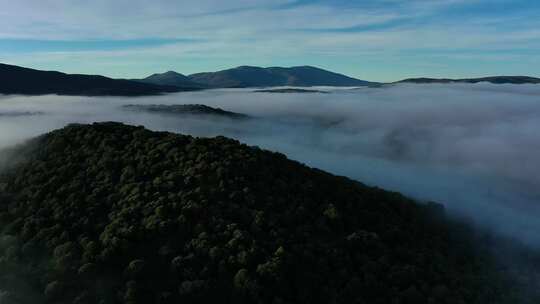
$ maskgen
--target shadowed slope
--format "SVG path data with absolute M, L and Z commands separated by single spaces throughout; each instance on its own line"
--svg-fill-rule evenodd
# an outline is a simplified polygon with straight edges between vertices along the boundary
M 60 72 L 35 70 L 11 65 L 0 64 L 0 94 L 42 95 L 47 94 L 70 95 L 95 96 L 133 96 L 154 95 L 169 92 L 177 92 L 182 90 L 175 87 L 149 84 L 126 80 L 120 80 L 94 75 L 65 74 Z
M 458 234 L 437 205 L 419 205 L 397 193 L 389 192 L 317 170 L 287 159 L 284 155 L 253 148 L 223 137 L 208 139 L 152 131 L 116 123 L 102 123 L 90 125 L 72 125 L 42 136 L 14 149 L 10 154 L 27 159 L 13 166 L 0 179 L 0 222 L 11 239 L 9 246 L 0 249 L 0 263 L 28 281 L 28 288 L 43 294 L 48 303 L 250 303 L 500 303 L 512 293 L 509 289 L 502 290 L 498 276 L 492 274 L 489 257 L 480 258 L 473 249 L 471 233 L 465 226 L 457 226 L 462 232 Z M 11 298 L 24 291 L 20 285 L 11 289 Z M 0 272 L 0 281 L 7 280 Z

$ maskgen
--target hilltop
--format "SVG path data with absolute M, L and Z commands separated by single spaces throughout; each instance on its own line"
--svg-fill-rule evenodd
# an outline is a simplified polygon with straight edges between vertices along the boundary
M 72 125 L 46 134 L 5 152 L 0 164 L 6 170 L 0 177 L 0 221 L 4 235 L 0 237 L 0 269 L 8 270 L 0 273 L 0 299 L 20 303 L 368 303 L 376 304 L 397 303 L 517 303 L 514 292 L 501 277 L 491 258 L 478 250 L 474 231 L 447 218 L 439 204 L 420 204 L 397 193 L 389 192 L 305 166 L 282 155 L 248 146 L 224 137 L 197 138 L 114 123 L 96 123 L 91 125 Z

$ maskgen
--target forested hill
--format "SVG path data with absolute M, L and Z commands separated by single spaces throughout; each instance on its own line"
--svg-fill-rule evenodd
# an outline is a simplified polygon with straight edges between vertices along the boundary
M 364 303 L 376 304 L 467 303 L 516 303 L 514 292 L 498 274 L 489 256 L 480 255 L 472 244 L 472 233 L 464 226 L 455 226 L 445 218 L 443 208 L 436 204 L 420 205 L 399 194 L 369 187 L 354 181 L 326 173 L 287 159 L 284 155 L 253 148 L 223 137 L 206 139 L 148 130 L 116 123 L 101 123 L 90 125 L 72 125 L 42 136 L 4 153 L 4 173 L 0 178 L 0 218 L 3 235 L 0 239 L 0 302 L 15 303 Z

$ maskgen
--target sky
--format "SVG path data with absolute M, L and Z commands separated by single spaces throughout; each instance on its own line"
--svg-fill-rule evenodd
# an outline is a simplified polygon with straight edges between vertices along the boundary
M 393 81 L 410 77 L 476 77 L 492 75 L 526 75 L 540 77 L 540 2 L 533 0 L 321 0 L 201 0 L 195 1 L 173 0 L 92 0 L 0 0 L 0 62 L 47 70 L 58 70 L 71 73 L 99 74 L 121 78 L 138 78 L 170 70 L 186 74 L 224 69 L 241 65 L 280 66 L 312 65 L 371 81 Z

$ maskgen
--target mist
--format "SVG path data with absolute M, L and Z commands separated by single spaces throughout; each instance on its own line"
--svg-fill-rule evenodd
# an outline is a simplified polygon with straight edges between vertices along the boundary
M 284 153 L 290 158 L 338 175 L 343 175 L 370 185 L 401 192 L 420 201 L 433 201 L 444 204 L 449 212 L 470 218 L 476 223 L 500 234 L 540 248 L 540 175 L 536 172 L 540 165 L 540 138 L 537 131 L 540 126 L 540 85 L 496 85 L 483 83 L 477 84 L 409 85 L 405 84 L 376 88 L 316 88 L 331 94 L 286 94 L 256 93 L 247 89 L 225 89 L 136 98 L 45 96 L 0 96 L 0 149 L 22 142 L 27 139 L 72 123 L 89 123 L 97 121 L 119 121 L 148 128 L 206 137 L 223 135 L 237 139 L 246 144 Z M 203 104 L 253 116 L 250 120 L 233 120 L 208 117 L 183 117 L 131 111 L 121 107 L 128 104 Z

